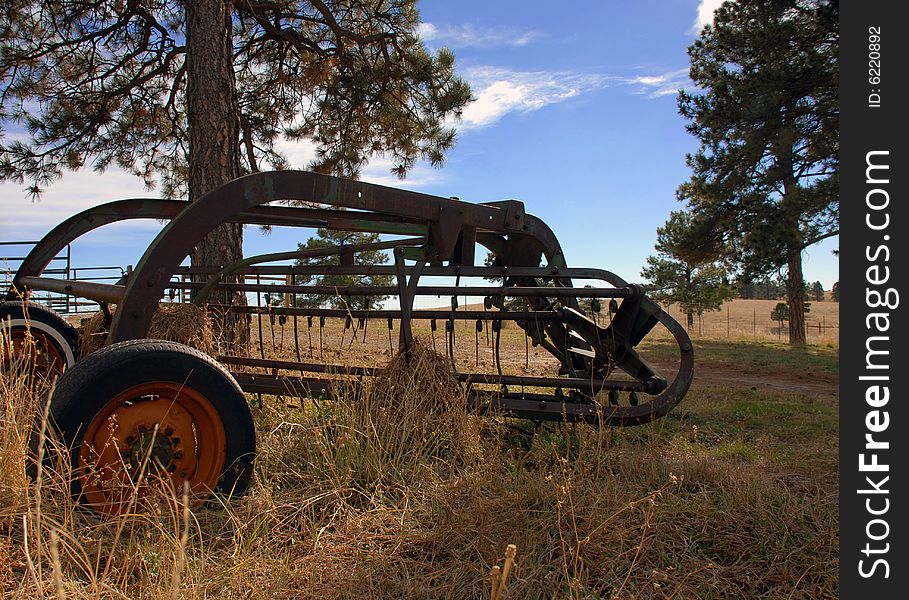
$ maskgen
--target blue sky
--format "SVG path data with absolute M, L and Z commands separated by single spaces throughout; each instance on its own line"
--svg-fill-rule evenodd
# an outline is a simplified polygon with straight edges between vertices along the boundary
M 389 174 L 389 161 L 375 158 L 363 173 L 365 180 L 476 202 L 504 199 L 522 199 L 528 211 L 543 218 L 560 238 L 569 265 L 606 268 L 631 281 L 638 281 L 647 256 L 652 254 L 657 229 L 680 204 L 675 199 L 675 189 L 690 176 L 683 157 L 697 148 L 697 141 L 685 132 L 685 121 L 677 114 L 676 91 L 688 86 L 686 49 L 719 2 L 711 0 L 583 1 L 564 5 L 530 1 L 425 0 L 419 3 L 422 19 L 421 34 L 430 48 L 445 46 L 456 52 L 458 70 L 471 83 L 475 100 L 465 111 L 457 142 L 441 170 L 419 164 L 403 182 Z M 60 220 L 88 206 L 120 198 L 156 196 L 130 175 L 112 169 L 100 175 L 89 171 L 68 174 L 49 188 L 38 204 L 27 200 L 20 184 L 0 183 L 0 240 L 37 239 Z M 73 252 L 76 265 L 133 265 L 162 225 L 155 222 L 136 222 L 103 228 L 75 245 Z M 838 263 L 831 251 L 839 246 L 836 237 L 806 251 L 805 276 L 808 281 L 820 280 L 828 290 L 838 278 Z M 246 232 L 246 254 L 290 249 L 306 235 L 301 230 L 280 230 L 266 237 L 251 227 Z M 313 152 L 309 145 L 282 145 L 295 167 L 303 168 Z

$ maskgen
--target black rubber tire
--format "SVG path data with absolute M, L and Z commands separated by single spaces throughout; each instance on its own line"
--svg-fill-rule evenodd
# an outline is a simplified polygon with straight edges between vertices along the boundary
M 207 355 L 185 345 L 162 340 L 130 340 L 106 347 L 84 358 L 60 378 L 52 396 L 50 407 L 51 422 L 61 437 L 64 447 L 69 448 L 73 473 L 77 472 L 80 450 L 86 428 L 105 405 L 123 391 L 145 382 L 168 381 L 192 388 L 203 394 L 214 407 L 223 426 L 226 437 L 226 448 L 222 474 L 214 491 L 218 495 L 238 496 L 245 492 L 252 476 L 256 442 L 254 423 L 245 395 L 226 369 Z M 81 486 L 77 477 L 73 477 L 70 488 L 77 503 L 81 497 Z
M 78 331 L 56 312 L 34 302 L 6 301 L 0 303 L 0 325 L 6 327 L 9 322 L 13 327 L 25 326 L 30 329 L 40 331 L 56 348 L 64 358 L 66 364 L 64 370 L 71 368 L 78 359 Z

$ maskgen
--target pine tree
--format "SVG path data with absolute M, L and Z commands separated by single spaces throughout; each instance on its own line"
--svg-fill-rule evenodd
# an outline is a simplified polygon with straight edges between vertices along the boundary
M 677 211 L 672 213 L 665 225 L 657 230 L 656 255 L 647 258 L 647 265 L 642 271 L 642 275 L 648 282 L 646 287 L 649 295 L 654 299 L 671 305 L 677 303 L 686 314 L 688 329 L 692 328 L 695 314 L 700 315 L 707 311 L 720 310 L 723 302 L 735 296 L 735 290 L 727 281 L 728 271 L 721 263 L 714 261 L 698 261 L 688 257 L 688 250 L 684 244 L 687 229 L 692 221 L 687 213 Z
M 808 3 L 797 0 L 757 0 L 746 2 L 726 2 L 716 12 L 713 24 L 705 27 L 700 38 L 689 49 L 691 78 L 701 91 L 679 94 L 680 113 L 690 121 L 687 129 L 701 141 L 700 150 L 687 158 L 694 175 L 678 189 L 679 200 L 685 201 L 695 216 L 689 240 L 705 258 L 725 256 L 736 259 L 745 275 L 767 274 L 785 268 L 787 297 L 790 308 L 789 337 L 791 344 L 806 341 L 804 313 L 805 290 L 802 271 L 802 254 L 806 247 L 838 233 L 838 1 L 826 0 Z
M 309 0 L 305 1 L 143 0 L 124 2 L 89 0 L 78 2 L 11 0 L 0 4 L 0 126 L 26 129 L 27 136 L 0 144 L 0 180 L 25 181 L 34 196 L 68 169 L 75 170 L 88 163 L 100 171 L 114 164 L 152 183 L 159 180 L 164 196 L 194 199 L 244 173 L 290 166 L 275 144 L 281 141 L 313 140 L 318 154 L 309 169 L 355 178 L 370 157 L 381 153 L 394 161 L 393 171 L 402 177 L 420 157 L 438 166 L 456 138 L 447 120 L 458 115 L 470 98 L 470 88 L 455 74 L 453 53 L 443 49 L 431 55 L 414 32 L 419 20 L 415 0 Z M 242 257 L 242 225 L 225 223 L 197 247 L 192 260 L 197 265 L 227 265 Z
M 811 289 L 811 296 L 813 300 L 821 302 L 825 300 L 825 291 L 823 285 L 820 281 L 817 281 L 812 284 Z
M 349 296 L 317 294 L 296 294 L 295 305 L 303 307 L 324 307 L 341 309 L 377 310 L 388 296 Z M 358 286 L 393 286 L 393 278 L 388 275 L 356 275 L 326 274 L 324 275 L 305 275 L 297 276 L 297 283 L 305 285 L 335 286 L 339 287 Z M 350 232 L 319 229 L 317 235 L 298 245 L 299 250 L 325 248 L 346 245 L 370 243 L 380 240 L 377 233 Z M 355 253 L 355 265 L 376 265 L 388 263 L 388 255 L 379 249 Z M 297 265 L 340 265 L 340 256 L 336 254 L 328 257 L 305 258 L 296 260 Z

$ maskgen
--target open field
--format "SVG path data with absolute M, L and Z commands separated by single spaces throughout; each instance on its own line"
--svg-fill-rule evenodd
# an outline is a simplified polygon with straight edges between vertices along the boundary
M 786 341 L 788 337 L 788 325 L 785 321 L 780 331 L 780 324 L 770 318 L 772 310 L 781 300 L 757 300 L 735 299 L 725 303 L 720 311 L 705 312 L 699 317 L 695 314 L 695 321 L 690 333 L 692 337 L 739 339 L 774 340 Z M 809 343 L 838 345 L 839 329 L 839 304 L 828 299 L 822 302 L 810 301 L 810 311 L 806 316 L 806 326 Z M 685 324 L 686 319 L 678 305 L 674 305 L 665 310 L 681 323 Z
M 489 569 L 501 561 L 506 544 L 518 546 L 517 564 L 506 598 L 832 598 L 837 596 L 838 500 L 837 348 L 827 344 L 793 348 L 775 342 L 695 338 L 697 377 L 686 399 L 667 417 L 650 425 L 625 429 L 546 425 L 466 414 L 459 389 L 443 374 L 446 361 L 431 354 L 432 335 L 426 323 L 416 330 L 425 342 L 416 365 L 393 364 L 392 375 L 359 391 L 340 389 L 334 401 L 300 405 L 267 396 L 255 411 L 260 448 L 254 485 L 246 496 L 210 510 L 184 512 L 178 492 L 143 513 L 103 522 L 72 508 L 67 499 L 64 467 L 31 485 L 23 474 L 24 439 L 47 395 L 12 365 L 0 371 L 0 587 L 5 597 L 152 598 L 489 598 Z M 322 359 L 379 366 L 392 360 L 386 323 L 370 323 L 350 345 L 352 331 L 330 322 L 323 333 Z M 523 331 L 506 327 L 502 338 L 505 372 L 551 372 L 552 362 L 538 348 L 525 350 Z M 493 350 L 470 326 L 456 332 L 458 369 L 492 368 Z M 290 323 L 272 325 L 266 316 L 263 326 L 264 345 L 285 356 L 295 354 Z M 659 338 L 643 350 L 656 365 L 669 365 L 673 350 Z M 298 331 L 302 355 L 311 352 L 305 328 Z M 434 341 L 443 353 L 443 323 Z M 319 360 L 317 338 L 311 353 Z

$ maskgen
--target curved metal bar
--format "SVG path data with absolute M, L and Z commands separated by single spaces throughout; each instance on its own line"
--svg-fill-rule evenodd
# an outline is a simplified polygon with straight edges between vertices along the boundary
M 204 304 L 217 285 L 225 279 L 252 265 L 275 261 L 322 257 L 338 254 L 343 250 L 348 250 L 354 252 L 389 249 L 404 245 L 419 244 L 426 242 L 426 237 L 414 237 L 397 240 L 321 248 L 316 248 L 285 252 L 258 255 L 246 258 L 223 269 L 212 277 L 209 281 L 196 295 L 191 303 L 199 305 Z
M 609 407 L 604 409 L 603 420 L 604 424 L 625 426 L 643 424 L 664 416 L 682 400 L 692 383 L 694 375 L 694 352 L 689 336 L 682 326 L 650 299 L 644 298 L 642 302 L 664 327 L 666 327 L 676 340 L 681 353 L 679 370 L 674 379 L 665 390 L 649 402 L 636 406 Z
M 40 275 L 55 256 L 68 244 L 84 234 L 107 224 L 125 220 L 148 218 L 172 219 L 187 206 L 186 202 L 168 200 L 135 198 L 110 202 L 87 209 L 68 218 L 56 226 L 35 245 L 20 265 L 14 278 L 13 285 L 7 295 L 7 300 L 16 300 L 15 290 L 23 287 L 21 283 L 22 277 L 36 277 Z
M 425 220 L 430 226 L 430 243 L 444 260 L 455 247 L 462 225 L 498 232 L 517 231 L 523 224 L 523 211 L 502 209 L 304 171 L 278 171 L 253 174 L 231 181 L 190 204 L 164 228 L 146 250 L 128 283 L 124 299 L 113 319 L 110 336 L 111 343 L 146 336 L 155 306 L 170 278 L 197 243 L 217 226 L 243 211 L 276 200 L 306 201 L 378 212 L 383 214 Z

